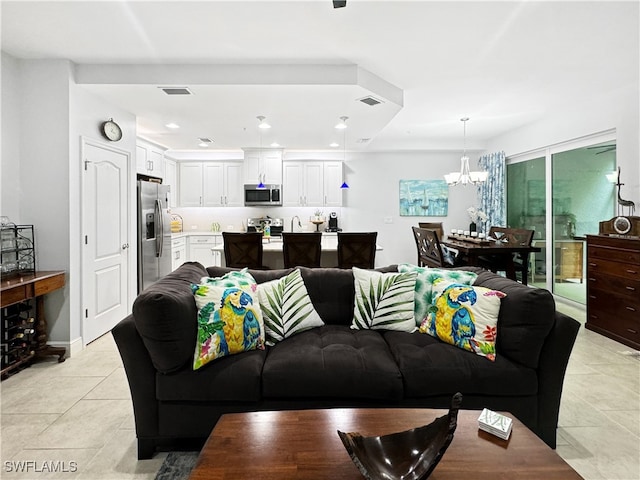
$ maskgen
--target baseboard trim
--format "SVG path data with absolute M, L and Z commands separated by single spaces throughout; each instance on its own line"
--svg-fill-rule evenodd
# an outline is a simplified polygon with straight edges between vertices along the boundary
M 82 337 L 77 337 L 77 338 L 68 342 L 53 341 L 49 341 L 48 344 L 54 347 L 62 347 L 66 349 L 65 358 L 69 358 L 77 355 L 85 349 L 83 344 Z

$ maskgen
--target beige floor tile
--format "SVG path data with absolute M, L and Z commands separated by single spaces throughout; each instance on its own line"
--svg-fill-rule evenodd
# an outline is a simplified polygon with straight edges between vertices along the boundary
M 64 413 L 91 391 L 98 384 L 103 380 L 99 377 L 84 377 L 62 376 L 60 377 L 42 377 L 39 382 L 26 381 L 22 383 L 15 383 L 2 389 L 2 413 L 34 413 L 38 414 L 47 413 Z
M 131 408 L 131 402 L 127 400 L 81 400 L 40 434 L 33 442 L 33 448 L 66 448 L 70 449 L 83 448 L 101 449 L 109 439 L 115 432 L 122 423 Z
M 156 454 L 153 459 L 143 460 L 137 460 L 137 443 L 134 432 L 129 431 L 118 431 L 105 445 L 78 478 L 89 480 L 109 480 L 113 479 L 126 480 L 141 480 L 146 479 L 153 480 L 166 457 L 167 453 Z
M 68 359 L 64 362 L 66 364 L 64 370 L 57 370 L 51 375 L 80 376 L 99 376 L 106 377 L 113 373 L 117 368 L 122 367 L 122 362 L 117 352 L 101 350 L 95 350 L 88 348 L 75 356 Z
M 112 373 L 102 381 L 83 398 L 88 399 L 118 399 L 131 400 L 131 396 L 125 372 L 123 367 L 119 367 Z
M 594 407 L 584 400 L 581 395 L 577 395 L 564 391 L 561 401 L 561 405 L 558 423 L 559 427 L 598 427 L 602 426 L 611 427 L 616 427 L 618 424 L 605 415 L 602 411 Z
M 603 411 L 602 413 L 608 418 L 624 429 L 625 429 L 635 436 L 640 438 L 640 410 L 620 410 L 618 411 Z M 639 441 L 638 453 L 640 457 L 640 443 Z
M 31 443 L 33 438 L 39 434 L 58 418 L 61 414 L 2 414 L 0 418 L 1 427 L 1 452 L 2 460 L 9 459 L 24 448 Z
M 638 447 L 638 438 L 623 429 L 612 427 L 563 427 L 563 434 L 569 441 L 574 451 L 569 451 L 568 447 L 562 447 L 561 451 L 570 458 L 577 460 L 587 460 L 606 480 L 635 480 L 640 478 L 640 457 Z
M 564 392 L 581 398 L 595 408 L 602 410 L 635 410 L 640 409 L 640 395 L 625 387 L 624 383 L 617 379 L 601 374 L 594 374 L 592 375 L 572 375 L 570 381 L 564 383 Z
M 591 367 L 598 372 L 613 378 L 616 378 L 623 383 L 625 387 L 639 394 L 640 394 L 640 362 L 636 361 L 627 364 L 604 364 L 592 365 Z
M 58 479 L 73 480 L 78 478 L 82 471 L 99 451 L 96 449 L 25 449 L 16 454 L 9 460 L 3 460 L 2 469 L 2 480 L 39 480 Z

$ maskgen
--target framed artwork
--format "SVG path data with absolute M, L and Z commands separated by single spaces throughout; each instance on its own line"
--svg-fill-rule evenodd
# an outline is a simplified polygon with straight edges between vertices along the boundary
M 399 202 L 400 216 L 447 216 L 448 212 L 448 195 L 449 189 L 445 180 L 400 180 L 399 193 Z

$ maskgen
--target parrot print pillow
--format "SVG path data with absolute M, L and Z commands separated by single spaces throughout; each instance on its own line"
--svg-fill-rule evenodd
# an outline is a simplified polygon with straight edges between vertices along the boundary
M 412 264 L 401 264 L 397 267 L 399 272 L 417 272 L 417 276 L 415 286 L 415 298 L 414 315 L 417 328 L 423 323 L 430 311 L 435 312 L 433 286 L 435 281 L 441 279 L 471 286 L 477 277 L 476 273 L 458 270 L 424 267 L 420 267 Z
M 254 278 L 244 270 L 237 272 L 230 272 L 219 278 L 204 277 L 199 284 L 191 286 L 198 309 L 198 329 L 193 368 L 195 370 L 218 358 L 256 349 L 264 349 L 265 337 L 263 321 L 256 291 L 258 287 Z
M 419 331 L 434 336 L 445 342 L 485 357 L 491 361 L 495 361 L 496 350 L 497 324 L 501 301 L 507 294 L 483 287 L 472 286 L 441 280 L 434 283 L 435 312 L 430 312 L 420 326 Z

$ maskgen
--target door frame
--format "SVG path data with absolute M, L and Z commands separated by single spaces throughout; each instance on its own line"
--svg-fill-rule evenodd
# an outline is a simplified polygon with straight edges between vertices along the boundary
M 80 283 L 80 329 L 83 350 L 87 346 L 86 327 L 85 322 L 87 318 L 85 313 L 86 305 L 85 293 L 86 254 L 83 238 L 85 234 L 86 224 L 84 202 L 86 191 L 86 178 L 84 174 L 87 146 L 91 146 L 124 155 L 126 159 L 126 183 L 127 187 L 125 192 L 127 204 L 129 205 L 126 222 L 127 228 L 127 242 L 130 246 L 127 250 L 128 262 L 127 280 L 128 284 L 126 300 L 129 311 L 137 291 L 136 273 L 137 269 L 137 233 L 132 217 L 136 211 L 136 200 L 134 193 L 135 182 L 133 180 L 133 167 L 132 163 L 133 155 L 131 151 L 119 147 L 113 144 L 85 136 L 80 136 L 80 196 L 79 200 L 80 210 L 80 267 L 79 271 Z

